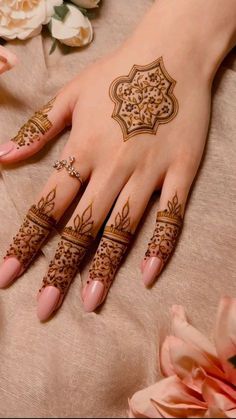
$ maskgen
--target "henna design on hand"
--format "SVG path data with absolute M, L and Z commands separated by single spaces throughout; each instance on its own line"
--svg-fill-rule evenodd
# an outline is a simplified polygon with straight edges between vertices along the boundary
M 114 278 L 116 272 L 132 238 L 132 235 L 130 225 L 130 218 L 129 213 L 130 209 L 129 205 L 129 201 L 127 201 L 122 210 L 121 214 L 118 212 L 115 218 L 115 223 L 105 227 L 104 232 L 97 251 L 89 271 L 89 276 L 91 280 L 97 280 L 102 282 L 107 290 L 108 290 Z
M 182 217 L 182 208 L 178 201 L 177 192 L 172 199 L 172 202 L 168 200 L 167 209 L 157 212 L 156 225 L 153 236 L 148 244 L 148 249 L 145 254 L 145 259 L 154 256 L 158 257 L 162 260 L 164 264 L 166 263 L 175 246 L 182 227 L 183 220 Z
M 26 269 L 36 255 L 38 251 L 49 234 L 51 230 L 56 223 L 56 220 L 50 215 L 55 207 L 56 187 L 46 196 L 46 198 L 42 197 L 37 205 L 31 206 L 17 234 L 13 239 L 13 242 L 6 254 L 5 258 L 13 256 L 17 258 L 21 262 L 23 269 Z
M 61 239 L 58 244 L 54 258 L 50 263 L 47 275 L 44 278 L 42 287 L 39 291 L 41 292 L 43 288 L 49 285 L 52 285 L 58 288 L 62 294 L 65 294 L 72 280 L 76 274 L 79 266 L 88 248 L 91 244 L 94 238 L 93 233 L 94 221 L 92 221 L 92 203 L 84 211 L 81 216 L 81 217 L 77 214 L 73 221 L 73 226 L 65 227 L 62 233 Z
M 112 117 L 120 124 L 123 134 L 124 142 L 135 135 L 143 133 L 156 134 L 159 124 L 169 123 L 178 113 L 178 102 L 173 93 L 176 82 L 167 72 L 164 66 L 163 58 L 161 57 L 148 65 L 141 66 L 137 64 L 133 66 L 128 76 L 119 77 L 113 81 L 110 87 L 110 96 L 115 105 Z
M 23 146 L 29 146 L 36 141 L 40 141 L 41 135 L 43 135 L 52 127 L 52 123 L 48 118 L 48 114 L 52 108 L 56 98 L 54 98 L 48 103 L 40 110 L 35 113 L 20 129 L 18 133 L 11 141 L 17 144 L 17 149 Z

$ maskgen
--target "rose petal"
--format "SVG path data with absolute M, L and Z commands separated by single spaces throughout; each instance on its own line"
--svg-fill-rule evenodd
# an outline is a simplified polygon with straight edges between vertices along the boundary
M 162 380 L 159 382 L 149 387 L 134 394 L 129 402 L 130 410 L 134 417 L 156 418 L 161 417 L 171 417 L 171 412 L 176 412 L 176 410 L 186 409 L 190 409 L 196 413 L 207 411 L 207 405 L 203 401 L 196 397 L 196 393 L 189 389 L 181 382 L 177 376 L 172 376 Z
M 201 352 L 204 353 L 211 363 L 213 363 L 219 368 L 221 368 L 221 365 L 219 361 L 215 347 L 211 343 L 204 335 L 191 325 L 188 322 L 183 307 L 175 305 L 172 308 L 172 330 L 174 335 L 179 338 L 183 340 L 184 342 L 189 343 Z
M 204 352 L 202 352 L 190 344 L 185 343 L 184 341 L 174 336 L 169 336 L 169 344 L 170 358 L 176 374 L 180 379 L 184 380 L 188 380 L 189 376 L 194 378 L 194 374 L 199 368 L 204 370 L 208 373 L 214 376 L 224 379 L 225 375 L 210 359 Z
M 160 352 L 160 363 L 161 371 L 164 376 L 170 376 L 175 375 L 175 370 L 171 361 L 170 355 L 169 338 L 170 337 L 167 337 L 161 347 Z
M 216 325 L 215 338 L 216 345 L 217 351 L 225 372 L 229 381 L 236 385 L 236 370 L 233 365 L 229 362 L 229 358 L 236 355 L 236 299 L 234 298 L 225 297 L 221 299 L 218 310 Z
M 220 381 L 209 376 L 206 376 L 206 379 L 202 387 L 202 394 L 204 399 L 207 403 L 209 409 L 217 409 L 227 414 L 232 410 L 236 408 L 236 391 L 227 384 Z M 214 417 L 216 416 L 211 416 Z

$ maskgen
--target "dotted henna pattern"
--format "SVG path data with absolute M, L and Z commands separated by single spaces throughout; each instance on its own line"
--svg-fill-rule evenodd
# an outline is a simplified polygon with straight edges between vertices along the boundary
M 53 98 L 50 102 L 45 105 L 41 110 L 36 112 L 20 129 L 18 133 L 11 141 L 17 144 L 17 149 L 23 146 L 29 146 L 36 141 L 40 141 L 41 135 L 43 135 L 52 127 L 52 123 L 48 118 L 48 114 L 51 109 L 56 98 Z
M 113 81 L 110 87 L 110 96 L 115 105 L 112 117 L 120 124 L 123 134 L 124 142 L 135 135 L 143 133 L 156 134 L 159 124 L 169 123 L 177 114 L 178 110 L 178 102 L 173 92 L 176 82 L 167 72 L 164 66 L 163 58 L 161 57 L 148 65 L 143 66 L 137 65 L 133 66 L 128 76 L 119 77 Z
M 97 251 L 92 263 L 89 273 L 90 280 L 98 280 L 102 282 L 107 290 L 108 290 L 114 278 L 116 272 L 132 238 L 132 234 L 130 230 L 129 201 L 127 201 L 122 210 L 121 215 L 119 211 L 115 218 L 115 223 L 105 227 L 104 232 Z
M 51 230 L 56 223 L 56 221 L 50 214 L 53 210 L 55 205 L 56 189 L 55 187 L 46 197 L 47 198 L 42 197 L 37 205 L 33 205 L 29 210 L 17 234 L 13 239 L 13 242 L 6 254 L 5 258 L 12 256 L 15 256 L 21 263 L 24 269 L 26 269 L 36 255 L 38 251 L 49 234 Z
M 181 204 L 178 203 L 178 198 L 177 193 L 173 196 L 172 202 L 168 200 L 167 209 L 157 212 L 156 225 L 153 236 L 148 244 L 148 249 L 145 254 L 145 259 L 153 256 L 157 256 L 165 263 L 166 263 L 176 244 L 177 239 L 180 233 L 182 225 Z
M 47 274 L 44 278 L 42 287 L 39 291 L 41 292 L 43 288 L 49 285 L 52 285 L 58 288 L 62 294 L 65 294 L 72 280 L 76 274 L 80 263 L 82 260 L 88 248 L 94 239 L 93 234 L 93 229 L 94 221 L 92 221 L 92 203 L 84 210 L 80 218 L 77 214 L 73 221 L 73 226 L 65 227 L 62 233 L 61 239 L 58 244 L 54 258 L 50 263 Z

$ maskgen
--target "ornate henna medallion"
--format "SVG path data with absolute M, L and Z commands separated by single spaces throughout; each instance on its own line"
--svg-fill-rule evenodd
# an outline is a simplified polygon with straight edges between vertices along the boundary
M 181 204 L 178 203 L 178 197 L 176 193 L 172 199 L 172 202 L 168 200 L 167 209 L 157 212 L 156 225 L 153 235 L 148 245 L 148 249 L 146 252 L 144 260 L 148 258 L 148 257 L 157 256 L 165 263 L 166 263 L 176 244 L 177 239 L 180 233 L 183 221 L 181 213 Z
M 151 64 L 142 66 L 138 65 L 134 65 L 128 76 L 119 77 L 113 81 L 110 87 L 110 96 L 115 105 L 112 117 L 120 124 L 123 134 L 124 142 L 135 135 L 143 133 L 156 134 L 159 124 L 169 123 L 177 114 L 178 110 L 178 102 L 173 93 L 176 82 L 167 72 L 164 66 L 163 59 L 161 56 Z
M 85 255 L 88 248 L 94 239 L 93 232 L 94 221 L 92 221 L 92 203 L 84 211 L 81 216 L 81 217 L 77 214 L 73 221 L 73 226 L 65 227 L 62 233 L 61 239 L 58 244 L 54 258 L 50 263 L 48 272 L 44 278 L 41 290 L 48 285 L 52 285 L 58 288 L 62 294 L 65 294 L 72 280 L 76 274 L 80 263 Z
M 127 201 L 122 210 L 122 212 L 117 214 L 115 218 L 115 223 L 105 227 L 103 235 L 89 272 L 89 276 L 91 280 L 99 280 L 103 283 L 107 291 L 112 282 L 116 271 L 125 253 L 132 238 L 130 223 L 129 209 L 129 201 Z
M 52 127 L 52 123 L 48 118 L 48 114 L 51 109 L 56 98 L 53 98 L 49 103 L 45 105 L 42 109 L 34 114 L 20 129 L 17 135 L 11 140 L 17 144 L 17 149 L 23 146 L 29 146 L 33 143 L 40 140 L 41 135 L 43 135 Z
M 45 197 L 41 198 L 37 205 L 33 205 L 29 210 L 16 236 L 13 238 L 13 242 L 7 252 L 5 257 L 15 256 L 21 263 L 24 269 L 26 269 L 41 247 L 53 227 L 56 223 L 56 220 L 50 215 L 54 208 L 55 205 L 56 187 Z

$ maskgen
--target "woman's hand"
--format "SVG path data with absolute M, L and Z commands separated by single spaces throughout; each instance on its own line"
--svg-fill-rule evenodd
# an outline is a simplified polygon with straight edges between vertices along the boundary
M 17 64 L 17 57 L 11 52 L 6 48 L 0 45 L 0 74 L 1 74 L 9 70 Z
M 117 51 L 88 68 L 68 85 L 40 111 L 36 113 L 11 141 L 0 147 L 1 163 L 12 163 L 33 155 L 66 126 L 72 124 L 70 136 L 56 167 L 39 196 L 35 204 L 30 209 L 20 229 L 7 252 L 5 260 L 0 269 L 0 287 L 5 287 L 22 274 L 35 256 L 53 227 L 69 206 L 82 187 L 83 193 L 76 210 L 64 230 L 38 296 L 38 318 L 45 320 L 60 306 L 83 257 L 107 218 L 102 238 L 91 266 L 88 280 L 82 293 L 83 303 L 86 311 L 94 311 L 105 299 L 117 270 L 133 236 L 153 192 L 161 189 L 160 203 L 153 235 L 147 247 L 147 251 L 142 263 L 143 281 L 146 286 L 151 285 L 164 267 L 176 244 L 182 225 L 184 211 L 189 191 L 202 157 L 209 121 L 211 83 L 217 67 L 230 45 L 227 37 L 214 52 L 203 49 L 193 27 L 187 32 L 180 27 L 174 31 L 174 23 L 180 20 L 181 14 L 171 2 L 159 1 L 152 8 L 131 38 Z M 194 24 L 199 12 L 193 5 L 191 11 Z M 161 18 L 160 28 L 156 28 L 154 21 Z M 79 172 L 71 176 L 72 166 Z M 183 2 L 186 8 L 195 2 Z

